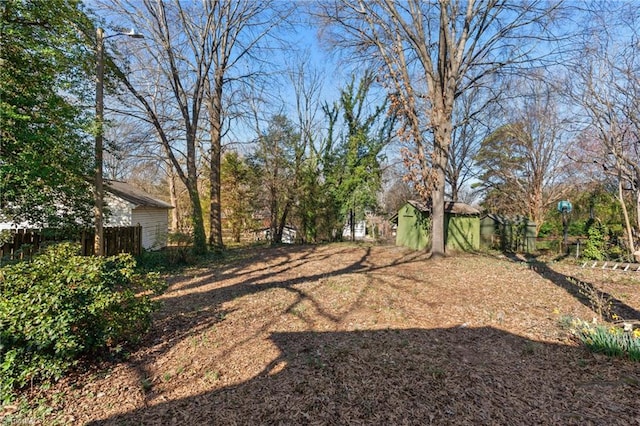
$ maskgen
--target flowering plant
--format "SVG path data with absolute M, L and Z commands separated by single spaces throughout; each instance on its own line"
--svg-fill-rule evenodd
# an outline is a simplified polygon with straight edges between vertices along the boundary
M 623 324 L 623 328 L 616 326 L 607 326 L 593 322 L 592 323 L 578 319 L 570 319 L 569 326 L 572 334 L 575 336 L 593 352 L 603 353 L 610 356 L 626 357 L 635 361 L 640 361 L 640 328 L 634 329 L 631 324 Z

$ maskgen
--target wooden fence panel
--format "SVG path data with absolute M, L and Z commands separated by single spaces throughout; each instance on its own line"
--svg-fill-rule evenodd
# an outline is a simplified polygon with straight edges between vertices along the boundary
M 4 260 L 18 260 L 29 259 L 47 243 L 62 241 L 72 241 L 81 243 L 81 253 L 85 256 L 90 256 L 94 254 L 94 230 L 87 230 L 75 235 L 63 234 L 51 230 L 29 229 L 11 230 L 13 239 L 0 246 L 0 263 Z M 142 253 L 142 227 L 139 225 L 131 227 L 110 227 L 104 228 L 104 241 L 105 255 L 109 256 L 121 253 L 130 253 L 136 257 Z
M 42 242 L 41 234 L 32 231 L 32 230 L 18 229 L 13 235 L 13 239 L 0 246 L 0 259 L 6 258 L 11 259 L 20 260 L 31 257 L 34 253 L 38 251 Z
M 142 229 L 140 225 L 135 227 L 115 227 L 105 228 L 105 252 L 108 256 L 120 253 L 130 253 L 136 256 L 141 253 L 141 241 Z
M 106 256 L 110 256 L 122 253 L 129 253 L 135 256 L 141 255 L 142 249 L 142 227 L 140 225 L 131 227 L 108 227 L 104 228 L 103 250 Z M 87 230 L 81 235 L 82 254 L 86 256 L 94 255 L 94 230 Z

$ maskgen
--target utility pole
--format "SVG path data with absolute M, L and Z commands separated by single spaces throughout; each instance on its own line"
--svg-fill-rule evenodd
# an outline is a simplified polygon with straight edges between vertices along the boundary
M 94 251 L 95 256 L 104 256 L 104 190 L 103 167 L 103 145 L 104 123 L 104 40 L 108 38 L 124 35 L 134 38 L 145 38 L 133 29 L 127 33 L 121 32 L 105 37 L 103 28 L 98 27 L 96 30 L 96 125 L 95 148 L 94 218 L 95 224 Z
M 94 255 L 99 256 L 104 256 L 104 221 L 103 212 L 104 196 L 103 173 L 103 136 L 104 102 L 104 32 L 102 28 L 97 28 L 96 33 L 96 125 L 95 148 L 95 186 L 94 190 L 95 202 L 94 210 L 95 222 Z

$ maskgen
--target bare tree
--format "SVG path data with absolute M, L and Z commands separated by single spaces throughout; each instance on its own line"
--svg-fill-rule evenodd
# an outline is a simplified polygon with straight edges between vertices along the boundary
M 492 126 L 497 122 L 496 117 L 498 111 L 495 102 L 498 97 L 493 91 L 479 86 L 475 86 L 460 96 L 454 108 L 453 119 L 454 124 L 449 151 L 449 157 L 445 173 L 446 187 L 448 191 L 446 195 L 453 201 L 462 201 L 461 198 L 473 198 L 469 182 L 475 177 L 474 158 L 482 142 L 492 130 Z
M 144 73 L 129 74 L 119 71 L 118 76 L 135 100 L 144 117 L 154 128 L 165 156 L 188 191 L 191 207 L 191 214 L 195 253 L 206 252 L 206 240 L 202 208 L 198 188 L 198 146 L 201 138 L 199 134 L 203 104 L 205 100 L 207 81 L 213 61 L 211 35 L 214 30 L 215 3 L 206 1 L 198 5 L 184 3 L 176 0 L 171 2 L 147 0 L 140 2 L 130 2 L 126 0 L 111 0 L 103 6 L 118 15 L 120 20 L 125 20 L 145 35 L 144 48 L 132 52 L 127 61 L 120 62 L 118 70 L 123 70 L 131 65 L 127 62 L 135 60 Z
M 614 4 L 593 4 L 588 16 L 591 26 L 581 46 L 582 53 L 572 64 L 573 79 L 572 96 L 584 110 L 588 121 L 585 131 L 592 143 L 582 145 L 590 160 L 599 165 L 604 173 L 617 181 L 618 199 L 623 212 L 629 252 L 635 252 L 634 229 L 625 201 L 625 192 L 632 194 L 636 208 L 636 234 L 640 229 L 640 114 L 637 109 L 640 102 L 640 36 L 638 26 L 640 19 L 635 5 L 630 3 Z
M 146 126 L 146 123 L 134 118 L 121 116 L 117 119 L 111 120 L 105 125 L 104 136 L 105 143 L 104 144 L 105 151 L 104 156 L 104 174 L 106 179 L 121 180 L 127 180 L 130 176 L 133 170 L 140 162 L 155 161 L 158 157 L 154 151 L 154 149 L 157 145 L 154 140 L 155 136 L 153 129 Z
M 257 53 L 267 53 L 274 50 L 274 46 L 267 47 L 264 41 L 273 40 L 273 30 L 285 21 L 292 12 L 292 8 L 284 3 L 276 1 L 232 0 L 210 1 L 212 25 L 209 30 L 209 46 L 213 63 L 205 82 L 206 106 L 208 115 L 210 143 L 209 159 L 210 177 L 210 223 L 209 242 L 213 247 L 222 248 L 221 196 L 220 192 L 222 141 L 224 134 L 223 125 L 228 111 L 225 107 L 225 90 L 234 82 L 253 79 L 260 71 L 260 64 L 264 64 L 267 60 L 258 58 Z M 240 65 L 247 65 L 250 61 L 247 71 L 239 71 Z
M 311 59 L 310 51 L 304 51 L 294 57 L 291 68 L 288 72 L 288 79 L 294 91 L 295 109 L 296 118 L 294 122 L 297 127 L 300 140 L 300 153 L 303 157 L 299 160 L 297 175 L 298 180 L 297 199 L 294 208 L 295 219 L 299 225 L 299 236 L 302 241 L 310 241 L 315 242 L 318 238 L 318 229 L 322 210 L 326 207 L 325 198 L 327 197 L 322 184 L 322 144 L 320 123 L 321 109 L 321 97 L 323 86 L 322 74 L 315 66 Z
M 336 45 L 348 49 L 354 59 L 361 61 L 374 61 L 380 70 L 379 79 L 387 85 L 392 97 L 392 105 L 405 122 L 400 134 L 413 144 L 404 151 L 407 165 L 412 167 L 410 176 L 425 199 L 430 197 L 432 205 L 432 255 L 441 257 L 445 251 L 444 214 L 445 178 L 453 129 L 453 116 L 456 100 L 473 87 L 482 83 L 490 76 L 502 71 L 511 71 L 530 62 L 538 52 L 536 43 L 556 38 L 548 32 L 559 8 L 554 2 L 535 0 L 526 2 L 502 0 L 450 0 L 428 1 L 409 0 L 401 2 L 390 0 L 338 0 L 319 5 L 319 11 L 329 30 L 328 38 Z
M 419 196 L 412 186 L 404 178 L 404 171 L 400 164 L 391 164 L 383 169 L 383 188 L 380 195 L 380 202 L 386 215 L 390 217 L 394 215 L 407 201 L 417 199 Z
M 508 113 L 506 123 L 498 128 L 483 141 L 476 158 L 480 173 L 481 186 L 488 195 L 485 199 L 485 207 L 497 207 L 499 212 L 525 215 L 534 222 L 539 230 L 550 207 L 568 193 L 572 186 L 566 182 L 570 171 L 567 156 L 569 133 L 569 122 L 562 114 L 562 108 L 552 87 L 540 81 L 525 80 L 519 86 L 520 96 L 504 106 Z

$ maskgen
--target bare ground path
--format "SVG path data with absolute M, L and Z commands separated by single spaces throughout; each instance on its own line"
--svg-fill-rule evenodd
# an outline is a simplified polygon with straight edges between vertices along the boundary
M 42 423 L 95 424 L 217 424 L 549 424 L 640 425 L 640 364 L 588 353 L 568 338 L 567 332 L 558 325 L 563 314 L 589 320 L 597 315 L 569 284 L 588 283 L 616 299 L 618 308 L 631 315 L 640 308 L 640 281 L 622 272 L 585 271 L 570 265 L 549 266 L 483 256 L 464 255 L 430 262 L 425 255 L 394 247 L 336 244 L 332 245 L 254 249 L 231 261 L 172 278 L 170 288 L 161 298 L 164 303 L 148 336 L 128 361 L 65 380 L 51 390 L 53 409 Z

